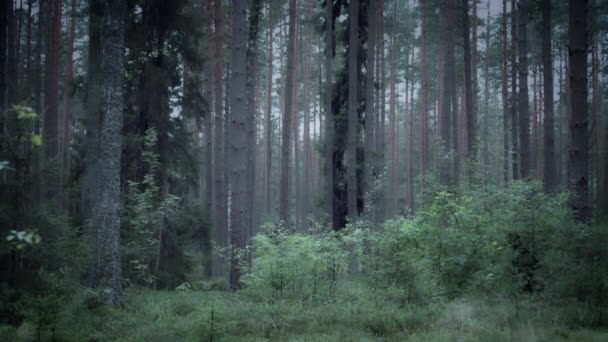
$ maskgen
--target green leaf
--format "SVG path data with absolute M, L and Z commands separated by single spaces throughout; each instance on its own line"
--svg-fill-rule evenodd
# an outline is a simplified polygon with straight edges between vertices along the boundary
M 31 143 L 35 146 L 40 146 L 42 143 L 42 137 L 41 139 L 40 135 L 33 135 L 31 138 Z

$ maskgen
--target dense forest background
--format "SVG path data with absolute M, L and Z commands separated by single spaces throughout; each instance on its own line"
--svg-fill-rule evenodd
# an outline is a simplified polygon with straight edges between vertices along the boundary
M 0 13 L 0 338 L 8 340 L 175 340 L 270 339 L 353 340 L 379 338 L 390 340 L 600 340 L 608 338 L 608 220 L 608 29 L 608 2 L 593 0 L 1 0 Z

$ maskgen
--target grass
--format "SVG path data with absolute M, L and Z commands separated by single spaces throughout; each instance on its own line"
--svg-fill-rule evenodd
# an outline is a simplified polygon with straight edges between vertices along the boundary
M 331 299 L 317 300 L 254 300 L 245 292 L 234 294 L 218 291 L 161 291 L 129 289 L 126 293 L 124 307 L 115 309 L 100 305 L 92 307 L 87 305 L 86 295 L 75 296 L 72 301 L 63 306 L 57 318 L 55 337 L 61 341 L 360 341 L 608 341 L 608 331 L 583 329 L 566 324 L 568 320 L 542 304 L 533 300 L 520 300 L 517 306 L 513 302 L 484 299 L 462 299 L 451 302 L 420 305 L 405 305 L 362 287 L 350 284 Z M 0 340 L 36 340 L 36 324 L 27 321 L 17 328 L 0 327 Z M 41 333 L 42 340 L 51 340 L 51 329 L 47 329 Z

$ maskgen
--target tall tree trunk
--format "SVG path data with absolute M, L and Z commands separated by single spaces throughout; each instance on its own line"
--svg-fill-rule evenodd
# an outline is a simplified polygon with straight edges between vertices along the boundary
M 61 0 L 53 0 L 49 3 L 50 17 L 47 22 L 46 41 L 45 74 L 45 90 L 44 95 L 45 109 L 43 139 L 46 143 L 46 158 L 50 165 L 57 166 L 57 158 L 59 151 L 59 144 L 60 140 L 59 131 L 58 104 L 58 73 L 59 61 L 58 57 L 59 49 L 59 39 L 61 24 Z M 56 193 L 57 189 L 55 185 L 51 184 L 47 187 L 47 197 L 52 196 Z
M 302 198 L 302 211 L 305 227 L 308 227 L 308 218 L 310 214 L 311 193 L 310 189 L 314 187 L 311 180 L 314 169 L 312 166 L 313 159 L 310 143 L 310 91 L 312 40 L 312 29 L 310 20 L 312 19 L 313 11 L 313 2 L 305 2 L 305 14 L 303 48 L 303 87 L 304 92 L 303 96 L 304 104 L 303 151 L 304 156 Z
M 18 67 L 17 69 L 18 60 L 17 51 L 19 43 L 17 39 L 18 35 L 17 30 L 17 26 L 16 7 L 15 9 L 13 0 L 8 0 L 8 35 L 6 38 L 8 42 L 7 61 L 7 81 L 7 99 L 9 107 L 14 104 L 17 104 L 19 100 L 18 87 Z
M 216 199 L 214 195 L 214 153 L 213 120 L 214 99 L 213 94 L 214 90 L 213 86 L 214 76 L 213 52 L 214 54 L 213 41 L 212 16 L 207 15 L 205 19 L 205 53 L 206 61 L 204 65 L 205 78 L 206 82 L 204 89 L 206 104 L 206 114 L 203 119 L 205 140 L 204 144 L 205 166 L 205 195 L 204 206 L 206 213 L 215 223 L 214 219 L 215 215 L 213 213 L 216 207 L 215 203 Z M 202 16 L 212 12 L 212 1 L 205 1 L 205 9 L 199 14 Z M 208 271 L 211 271 L 213 265 L 207 265 L 210 266 Z M 219 143 L 215 140 L 215 144 Z
M 466 121 L 467 129 L 466 140 L 466 162 L 473 161 L 476 159 L 477 118 L 473 109 L 473 84 L 471 72 L 471 53 L 470 30 L 470 24 L 468 0 L 463 0 L 463 30 L 464 52 L 465 99 Z
M 10 1 L 0 1 L 0 37 L 3 37 L 0 40 L 0 110 L 4 110 L 6 105 L 7 77 L 6 78 L 7 67 L 6 63 L 7 63 L 6 57 L 7 53 L 7 42 L 6 38 L 7 36 L 8 14 L 8 9 Z M 4 134 L 5 127 L 0 133 Z
M 267 51 L 266 56 L 266 88 L 265 95 L 266 95 L 264 123 L 264 153 L 265 157 L 264 176 L 264 198 L 265 208 L 264 213 L 269 216 L 272 214 L 271 182 L 272 160 L 272 147 L 271 143 L 272 137 L 272 100 L 273 66 L 273 28 L 274 28 L 272 20 L 272 4 L 270 0 L 267 12 L 268 20 L 268 26 L 266 36 Z
M 256 101 L 257 73 L 258 48 L 257 46 L 259 26 L 259 19 L 262 5 L 261 0 L 253 0 L 250 11 L 249 20 L 248 42 L 246 46 L 246 66 L 247 70 L 246 74 L 247 98 L 246 96 L 247 106 L 246 108 L 250 114 L 246 116 L 248 132 L 247 131 L 248 138 L 246 146 L 247 160 L 247 187 L 246 191 L 247 197 L 247 207 L 248 215 L 245 215 L 249 221 L 245 222 L 246 226 L 246 231 L 245 235 L 246 239 L 250 238 L 254 233 L 254 222 L 253 217 L 255 212 L 256 174 L 256 159 L 257 153 L 256 149 L 257 141 L 256 125 L 257 109 Z
M 410 103 L 410 109 L 408 109 L 407 104 L 405 108 L 406 116 L 405 125 L 406 131 L 405 135 L 406 151 L 406 159 L 407 161 L 405 166 L 406 170 L 406 204 L 410 214 L 413 214 L 415 207 L 414 198 L 415 200 L 414 191 L 414 160 L 413 156 L 414 132 L 414 92 L 415 84 L 413 75 L 414 53 L 415 52 L 413 41 L 410 47 L 411 53 L 411 62 L 407 64 L 407 70 L 409 70 L 409 78 L 411 79 L 409 105 Z
M 101 83 L 97 86 L 101 91 L 101 100 L 97 109 L 90 112 L 96 116 L 88 119 L 94 121 L 94 127 L 97 132 L 95 141 L 91 141 L 96 147 L 97 155 L 91 157 L 98 160 L 93 164 L 87 164 L 88 168 L 95 167 L 99 169 L 95 172 L 98 179 L 94 179 L 92 185 L 95 196 L 92 200 L 91 213 L 89 220 L 94 235 L 93 254 L 93 283 L 94 287 L 101 289 L 107 304 L 114 306 L 120 305 L 123 300 L 119 240 L 120 216 L 120 170 L 123 103 L 124 59 L 125 2 L 113 0 L 103 2 L 104 12 L 101 45 L 101 77 L 93 77 L 95 81 Z
M 334 167 L 334 118 L 332 108 L 332 101 L 333 97 L 332 93 L 333 81 L 333 25 L 333 0 L 326 0 L 326 62 L 326 81 L 325 85 L 326 89 L 325 94 L 326 97 L 325 110 L 326 123 L 325 124 L 326 162 L 326 185 L 326 201 L 328 220 L 334 229 L 338 228 L 333 226 L 334 218 L 333 219 L 334 205 L 334 181 L 333 177 Z
M 248 183 L 250 179 L 247 170 L 248 166 L 248 146 L 250 139 L 249 125 L 254 122 L 249 117 L 253 115 L 251 100 L 248 104 L 246 90 L 248 74 L 252 71 L 251 66 L 247 72 L 247 57 L 248 53 L 247 42 L 247 22 L 246 17 L 248 0 L 237 0 L 233 2 L 232 23 L 231 83 L 230 101 L 231 115 L 227 131 L 229 135 L 230 177 L 231 202 L 230 219 L 231 224 L 230 235 L 231 246 L 230 259 L 230 288 L 234 291 L 240 288 L 241 269 L 240 264 L 240 256 L 246 245 L 247 233 L 250 227 L 249 194 Z M 249 35 L 249 44 L 255 39 L 255 33 Z M 257 24 L 251 22 L 251 28 L 257 30 Z M 253 14 L 252 21 L 257 21 L 256 14 Z
M 516 50 L 517 52 L 516 43 L 517 39 L 516 26 L 516 0 L 511 0 L 511 104 L 511 131 L 512 153 L 513 179 L 516 180 L 520 179 L 520 166 L 519 145 L 520 147 L 518 132 L 518 123 L 519 125 L 517 109 L 517 73 Z
M 584 222 L 590 221 L 592 212 L 588 192 L 589 167 L 588 152 L 588 132 L 587 97 L 588 93 L 587 84 L 588 14 L 588 0 L 569 0 L 569 50 L 570 70 L 569 75 L 571 87 L 571 118 L 569 129 L 571 133 L 572 140 L 569 150 L 568 168 L 569 178 L 569 186 L 571 193 L 569 204 L 577 221 Z
M 527 0 L 518 0 L 518 56 L 519 89 L 518 98 L 519 126 L 520 148 L 519 152 L 520 162 L 520 170 L 521 178 L 525 180 L 529 179 L 530 175 L 530 125 L 529 108 L 528 85 L 527 37 Z
M 290 172 L 289 167 L 291 164 L 291 125 L 293 105 L 293 94 L 291 90 L 294 88 L 295 52 L 296 30 L 296 0 L 289 0 L 289 27 L 287 53 L 287 64 L 285 92 L 285 104 L 282 129 L 281 164 L 280 194 L 279 205 L 279 213 L 280 219 L 286 223 L 289 228 L 291 225 L 289 199 Z
M 364 189 L 364 193 L 369 193 L 372 188 L 374 178 L 375 166 L 376 153 L 375 140 L 375 105 L 374 101 L 375 83 L 375 78 L 374 73 L 375 69 L 376 41 L 377 0 L 369 0 L 367 17 L 368 19 L 368 33 L 367 50 L 365 94 L 365 148 Z
M 214 75 L 215 91 L 214 98 L 215 112 L 214 157 L 215 199 L 214 218 L 213 222 L 215 231 L 215 238 L 219 247 L 228 247 L 227 204 L 225 174 L 224 145 L 225 140 L 224 133 L 223 79 L 222 74 L 222 65 L 223 35 L 222 4 L 221 0 L 214 0 L 214 7 L 215 44 L 214 67 Z M 221 275 L 220 262 L 216 261 L 213 272 L 215 276 Z
M 359 40 L 359 25 L 358 21 L 359 11 L 359 0 L 350 0 L 349 7 L 349 34 L 348 89 L 348 136 L 347 159 L 347 194 L 348 216 L 352 221 L 358 216 L 357 209 L 357 176 L 356 178 L 357 164 L 356 154 L 357 148 L 358 109 L 358 72 L 357 67 Z
M 450 130 L 452 127 L 452 115 L 456 108 L 455 98 L 454 41 L 453 35 L 454 27 L 454 14 L 455 0 L 448 0 L 447 8 L 445 16 L 447 17 L 446 24 L 444 31 L 445 36 L 444 51 L 444 61 L 442 80 L 442 100 L 440 134 L 441 145 L 440 150 L 440 155 L 447 155 L 447 158 L 441 157 L 440 176 L 440 181 L 442 185 L 449 185 L 452 181 L 452 164 L 454 159 L 451 155 L 453 150 L 450 146 Z M 456 145 L 452 146 L 455 150 Z M 455 126 L 456 122 L 453 122 Z
M 388 200 L 389 206 L 387 215 L 392 216 L 396 214 L 397 200 L 397 164 L 397 141 L 396 132 L 397 128 L 396 117 L 396 58 L 396 8 L 397 2 L 394 1 L 393 9 L 391 37 L 390 54 L 390 67 L 389 96 L 389 144 L 388 148 L 389 158 L 389 169 Z
M 502 52 L 501 75 L 502 106 L 503 116 L 503 163 L 504 181 L 505 187 L 508 186 L 510 170 L 509 165 L 509 139 L 508 114 L 508 97 L 507 62 L 508 59 L 507 54 L 507 30 L 508 26 L 507 25 L 508 17 L 506 7 L 507 9 L 507 0 L 503 0 L 502 19 Z
M 301 35 L 299 33 L 298 13 L 296 9 L 296 38 L 294 50 L 294 68 L 292 69 L 294 81 L 291 88 L 286 91 L 291 92 L 293 101 L 291 113 L 292 117 L 291 125 L 292 135 L 293 161 L 290 165 L 293 169 L 293 186 L 295 194 L 295 228 L 296 231 L 301 231 L 302 213 L 301 206 L 302 202 L 301 193 L 301 182 L 300 171 L 301 167 L 300 142 L 300 122 L 298 112 L 297 89 L 298 61 L 299 52 L 298 54 Z M 296 7 L 297 9 L 298 3 L 296 0 Z
M 71 130 L 71 85 L 73 77 L 73 56 L 75 31 L 76 9 L 76 0 L 71 1 L 70 21 L 68 43 L 68 49 L 66 57 L 66 72 L 63 99 L 64 104 L 63 119 L 62 145 L 63 149 L 62 154 L 63 159 L 62 162 L 62 190 L 70 176 L 71 160 L 70 150 Z M 65 191 L 65 203 L 69 203 L 69 191 Z
M 427 63 L 426 28 L 427 2 L 423 0 L 420 0 L 421 10 L 421 37 L 420 60 L 421 79 L 420 94 L 420 119 L 419 142 L 420 149 L 419 158 L 419 171 L 422 178 L 422 192 L 426 187 L 426 173 L 428 162 L 428 110 L 427 106 L 428 88 L 428 78 Z
M 483 125 L 483 173 L 483 183 L 486 187 L 488 183 L 489 171 L 489 117 L 490 113 L 489 108 L 489 54 L 490 28 L 490 4 L 488 0 L 487 18 L 486 23 L 486 44 L 485 48 L 486 52 L 484 69 L 485 97 L 485 109 Z M 473 0 L 475 4 L 477 0 Z

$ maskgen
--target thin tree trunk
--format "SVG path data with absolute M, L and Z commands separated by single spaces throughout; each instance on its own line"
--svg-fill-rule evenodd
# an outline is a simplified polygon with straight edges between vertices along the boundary
M 359 28 L 358 20 L 359 12 L 359 0 L 350 0 L 349 7 L 349 34 L 348 89 L 348 135 L 347 158 L 347 194 L 348 216 L 352 221 L 358 216 L 357 209 L 357 180 L 356 176 L 357 164 L 356 154 L 357 148 L 358 106 L 358 74 L 357 65 L 359 40 L 359 36 L 358 32 Z
M 588 142 L 588 135 L 587 97 L 588 93 L 587 84 L 588 14 L 588 0 L 569 0 L 569 50 L 570 69 L 569 76 L 571 88 L 571 121 L 569 127 L 572 139 L 569 151 L 568 167 L 569 179 L 569 186 L 571 193 L 569 204 L 573 211 L 576 221 L 587 222 L 591 219 L 592 210 L 589 201 L 588 181 L 589 177 Z
M 333 1 L 329 0 L 326 3 L 326 61 L 325 59 L 326 67 L 326 94 L 325 113 L 326 121 L 325 125 L 326 155 L 325 157 L 326 161 L 326 201 L 328 220 L 334 229 L 338 227 L 333 227 L 334 197 L 334 182 L 333 175 L 334 163 L 333 159 L 334 153 L 334 139 L 333 135 L 334 127 L 334 120 L 332 107 L 333 67 L 333 8 Z
M 521 178 L 525 180 L 529 179 L 530 175 L 530 127 L 529 129 L 530 121 L 529 108 L 528 85 L 527 36 L 527 0 L 518 0 L 518 51 L 519 57 L 518 61 L 519 87 L 518 100 L 520 149 L 519 153 L 520 159 L 520 168 Z
M 503 162 L 504 182 L 505 188 L 509 183 L 509 176 L 510 172 L 509 163 L 509 147 L 508 106 L 508 93 L 507 86 L 508 88 L 507 71 L 507 40 L 508 42 L 507 33 L 507 25 L 508 17 L 506 7 L 507 9 L 507 0 L 503 0 L 503 8 L 502 13 L 503 17 L 502 22 L 502 53 L 501 76 L 502 105 L 503 117 Z
M 280 219 L 290 226 L 290 213 L 289 198 L 290 172 L 289 167 L 291 164 L 291 124 L 293 105 L 293 94 L 290 90 L 294 88 L 295 53 L 296 27 L 296 0 L 289 0 L 289 28 L 287 54 L 286 88 L 282 131 L 281 162 L 281 169 L 279 211 Z
M 264 188 L 265 208 L 264 213 L 269 216 L 272 214 L 271 184 L 272 156 L 272 147 L 271 143 L 272 137 L 272 123 L 271 119 L 272 115 L 272 101 L 273 55 L 273 40 L 272 33 L 273 29 L 272 14 L 272 4 L 269 2 L 267 13 L 269 19 L 267 32 L 266 35 L 267 46 L 266 63 L 266 104 L 264 122 L 264 152 L 265 156 L 264 179 Z
M 214 96 L 215 112 L 215 138 L 214 155 L 215 199 L 214 218 L 213 222 L 215 231 L 215 238 L 219 247 L 228 247 L 227 208 L 227 198 L 226 194 L 224 148 L 224 139 L 223 92 L 222 63 L 223 36 L 222 5 L 221 0 L 214 0 L 215 39 L 214 72 L 215 92 Z M 215 277 L 221 274 L 221 264 L 218 259 L 213 270 Z
M 389 174 L 388 203 L 390 203 L 388 210 L 389 217 L 396 214 L 397 196 L 397 161 L 397 152 L 396 131 L 397 127 L 396 118 L 396 60 L 395 56 L 396 52 L 396 7 L 397 3 L 395 0 L 394 3 L 392 21 L 390 61 L 389 106 Z
M 455 95 L 454 44 L 453 32 L 454 30 L 454 14 L 455 0 L 448 0 L 447 8 L 445 16 L 447 17 L 445 31 L 444 61 L 442 80 L 442 94 L 441 123 L 440 127 L 441 131 L 440 137 L 441 141 L 440 154 L 449 156 L 446 158 L 441 158 L 440 175 L 440 181 L 442 185 L 449 185 L 452 181 L 452 164 L 454 159 L 451 155 L 456 147 L 450 148 L 450 130 L 452 127 L 452 113 L 456 110 Z M 454 121 L 455 126 L 458 123 Z
M 57 165 L 58 159 L 60 138 L 59 133 L 58 100 L 58 72 L 59 62 L 58 58 L 59 48 L 59 38 L 61 26 L 61 0 L 54 0 L 48 5 L 52 6 L 50 13 L 50 19 L 47 23 L 47 27 L 45 67 L 45 113 L 44 122 L 43 139 L 46 143 L 46 158 L 50 165 Z M 56 186 L 50 185 L 47 188 L 47 197 L 53 196 L 57 190 Z
M 488 183 L 489 171 L 489 117 L 490 113 L 489 108 L 489 52 L 490 30 L 489 26 L 490 20 L 490 4 L 488 0 L 487 18 L 486 23 L 486 44 L 485 48 L 486 52 L 485 61 L 484 72 L 485 94 L 485 109 L 483 125 L 483 172 L 483 183 L 486 187 Z M 474 0 L 475 4 L 476 0 Z
M 368 6 L 368 32 L 367 51 L 366 74 L 365 112 L 365 160 L 366 162 L 364 170 L 364 193 L 369 193 L 372 188 L 374 178 L 375 166 L 376 153 L 375 142 L 375 105 L 374 101 L 375 83 L 375 77 L 374 73 L 375 69 L 376 45 L 376 38 L 377 0 L 370 0 Z
M 422 191 L 424 192 L 426 185 L 426 173 L 428 162 L 428 110 L 427 106 L 428 88 L 428 79 L 426 47 L 426 28 L 427 4 L 425 0 L 420 0 L 421 10 L 421 41 L 420 64 L 421 72 L 420 103 L 420 120 L 419 143 L 420 148 L 419 161 L 419 171 L 422 178 Z
M 516 53 L 517 49 L 516 44 L 517 39 L 516 24 L 516 0 L 511 0 L 511 129 L 512 135 L 511 137 L 512 147 L 513 179 L 516 180 L 520 179 L 520 165 L 518 128 L 519 120 L 518 122 L 517 101 L 517 70 Z
M 474 161 L 476 158 L 476 153 L 477 119 L 473 107 L 473 85 L 471 68 L 472 64 L 471 57 L 470 26 L 470 22 L 468 6 L 468 0 L 463 0 L 463 29 L 464 51 L 464 60 L 465 94 L 466 128 L 467 132 L 465 142 L 466 140 L 466 162 Z M 476 45 L 472 48 L 476 49 Z
M 246 148 L 247 160 L 247 180 L 246 184 L 247 206 L 247 212 L 246 217 L 249 221 L 245 222 L 246 227 L 245 236 L 248 240 L 254 233 L 254 221 L 256 184 L 256 159 L 257 153 L 256 149 L 257 141 L 256 125 L 257 109 L 256 101 L 257 77 L 257 69 L 258 49 L 257 45 L 259 26 L 259 19 L 262 5 L 261 0 L 252 0 L 249 18 L 248 42 L 246 45 L 246 70 L 246 90 L 247 94 L 246 98 L 247 104 L 246 108 L 249 113 L 246 117 L 247 121 L 248 137 Z M 234 42 L 236 37 L 232 37 Z
M 308 227 L 308 217 L 310 213 L 311 192 L 310 190 L 313 185 L 311 181 L 313 170 L 312 164 L 313 160 L 310 142 L 310 91 L 312 40 L 312 30 L 310 21 L 313 13 L 313 2 L 309 1 L 305 3 L 305 16 L 306 20 L 304 24 L 303 57 L 303 88 L 304 92 L 303 96 L 304 104 L 303 150 L 304 158 L 303 172 L 302 205 L 303 223 Z
M 70 176 L 71 160 L 70 144 L 71 136 L 71 85 L 73 77 L 73 56 L 75 31 L 76 9 L 76 0 L 71 1 L 70 21 L 68 43 L 68 49 L 66 57 L 66 73 L 63 98 L 64 105 L 63 118 L 62 154 L 62 184 L 61 188 L 63 191 Z M 65 191 L 65 204 L 69 203 L 69 191 Z

